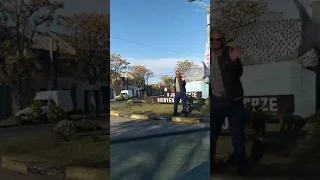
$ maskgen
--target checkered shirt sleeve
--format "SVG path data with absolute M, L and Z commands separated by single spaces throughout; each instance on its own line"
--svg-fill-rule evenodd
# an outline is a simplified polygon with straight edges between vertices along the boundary
M 210 69 L 211 73 L 210 72 L 211 77 L 210 80 L 211 86 L 211 90 L 213 95 L 218 97 L 222 97 L 226 96 L 225 88 L 223 82 L 222 76 L 221 75 L 221 71 L 219 66 L 217 57 L 213 55 L 211 57 L 211 65 Z

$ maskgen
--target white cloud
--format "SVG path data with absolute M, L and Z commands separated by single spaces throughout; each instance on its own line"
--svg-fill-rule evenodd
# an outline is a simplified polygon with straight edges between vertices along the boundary
M 206 8 L 207 4 L 206 6 L 206 3 L 199 1 L 194 1 L 196 2 L 192 2 L 194 3 L 198 6 L 202 8 Z
M 162 75 L 174 75 L 174 68 L 177 62 L 186 60 L 193 61 L 195 65 L 201 65 L 202 58 L 192 58 L 188 57 L 180 58 L 170 58 L 150 59 L 137 59 L 128 57 L 124 57 L 130 62 L 130 65 L 142 65 L 146 66 L 146 68 L 150 69 L 155 75 L 155 77 L 154 77 L 149 80 L 149 84 L 158 83 Z

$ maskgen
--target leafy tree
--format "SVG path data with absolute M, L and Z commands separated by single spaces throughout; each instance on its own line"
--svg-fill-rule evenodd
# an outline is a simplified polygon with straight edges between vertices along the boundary
M 176 72 L 177 70 L 181 72 L 181 74 L 183 74 L 193 66 L 194 66 L 194 62 L 186 60 L 184 61 L 178 61 L 175 68 Z
M 148 70 L 145 75 L 145 79 L 146 81 L 145 85 L 148 86 L 149 82 L 148 84 L 149 81 L 149 78 L 154 77 L 154 73 L 150 70 L 148 68 Z M 146 95 L 147 91 L 145 91 L 145 96 L 147 96 L 147 93 Z M 146 87 L 145 88 L 146 90 Z
M 6 37 L 7 33 L 7 29 L 6 24 L 7 26 L 8 19 L 6 11 L 7 11 L 5 4 L 5 2 L 1 0 L 0 3 L 0 12 L 3 12 L 0 15 L 0 42 L 4 42 L 3 41 L 3 38 Z M 1 43 L 0 44 L 1 47 Z
M 29 3 L 28 1 L 22 1 L 2 0 L 0 4 L 1 13 L 0 18 L 2 29 L 5 29 L 7 34 L 11 34 L 10 38 L 1 38 L 2 40 L 0 50 L 0 82 L 2 82 L 11 89 L 12 109 L 13 114 L 20 109 L 20 91 L 24 82 L 30 81 L 31 78 L 37 70 L 41 69 L 41 67 L 37 62 L 34 55 L 30 50 L 32 45 L 34 42 L 34 38 L 41 26 L 45 25 L 49 27 L 52 22 L 56 19 L 56 11 L 61 8 L 63 8 L 63 4 L 49 1 L 45 1 Z
M 148 84 L 148 82 L 149 78 L 150 78 L 154 77 L 154 73 L 149 69 L 147 69 L 147 71 L 145 75 L 146 83 L 147 86 Z
M 130 64 L 126 59 L 122 58 L 120 54 L 115 54 L 113 52 L 110 56 L 110 85 L 114 92 L 114 96 L 116 96 L 122 81 L 121 78 L 121 73 L 122 73 L 127 69 L 129 64 Z
M 97 109 L 97 103 L 94 94 L 96 87 L 97 82 L 102 76 L 107 75 L 108 72 L 106 68 L 110 58 L 106 55 L 109 53 L 109 39 L 110 29 L 109 16 L 101 13 L 77 13 L 68 17 L 64 17 L 60 16 L 61 21 L 61 25 L 70 33 L 71 37 L 70 39 L 73 46 L 76 50 L 76 58 L 79 69 L 85 73 L 88 81 L 90 85 L 91 112 L 97 116 L 99 115 L 99 109 Z
M 170 89 L 171 87 L 172 85 L 173 87 L 174 82 L 174 78 L 166 75 L 161 77 L 161 81 L 165 87 L 165 88 Z
M 212 11 L 215 15 L 213 19 L 214 20 L 217 27 L 225 31 L 226 32 L 243 27 L 256 22 L 265 12 L 267 4 L 262 0 L 257 1 L 249 0 L 218 0 L 215 2 L 216 8 Z
M 161 87 L 160 83 L 156 83 L 158 84 L 154 84 L 153 83 L 152 88 L 156 90 L 160 90 L 161 88 Z
M 146 79 L 144 78 L 148 75 L 152 75 L 152 71 L 148 69 L 144 66 L 140 65 L 137 65 L 129 67 L 130 73 L 134 78 L 135 79 L 132 79 L 133 84 L 139 88 L 139 91 L 141 87 L 145 86 Z M 140 91 L 140 95 L 141 97 L 141 93 Z

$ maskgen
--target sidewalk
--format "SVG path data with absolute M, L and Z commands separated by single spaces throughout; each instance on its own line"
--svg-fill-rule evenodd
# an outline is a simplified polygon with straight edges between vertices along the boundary
M 19 126 L 19 125 L 15 119 L 13 118 L 7 118 L 9 119 L 1 120 L 0 121 L 0 128 L 12 127 Z

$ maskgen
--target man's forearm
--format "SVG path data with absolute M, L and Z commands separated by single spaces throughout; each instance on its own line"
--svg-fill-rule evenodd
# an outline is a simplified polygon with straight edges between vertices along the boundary
M 239 77 L 241 77 L 243 73 L 243 67 L 240 59 L 239 58 L 233 62 L 231 62 L 230 67 L 229 65 L 230 70 L 232 73 L 233 74 Z
M 184 80 L 182 80 L 182 85 L 185 86 L 186 85 L 186 81 Z

